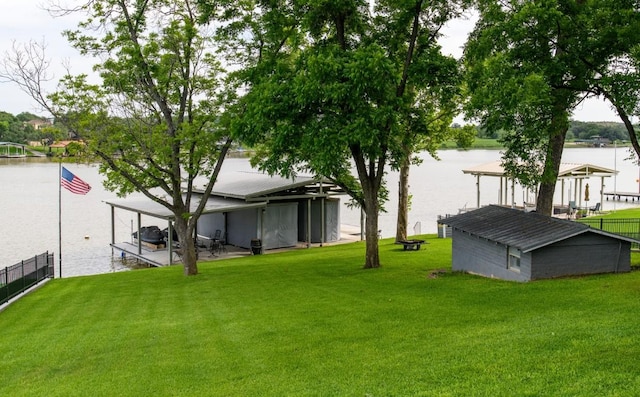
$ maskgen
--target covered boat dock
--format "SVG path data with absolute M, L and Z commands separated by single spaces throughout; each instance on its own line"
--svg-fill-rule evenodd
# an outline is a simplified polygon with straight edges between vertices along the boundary
M 106 202 L 111 208 L 111 247 L 137 259 L 147 263 L 152 266 L 168 266 L 180 261 L 172 238 L 167 238 L 167 247 L 152 247 L 144 244 L 141 239 L 137 239 L 137 244 L 126 242 L 115 242 L 115 208 L 137 213 L 137 234 L 141 235 L 142 214 L 165 221 L 169 236 L 173 236 L 173 224 L 175 217 L 173 213 L 160 204 L 150 200 L 139 200 L 135 201 L 125 200 L 110 201 Z M 241 210 L 265 208 L 266 203 L 262 202 L 256 203 L 248 203 L 238 200 L 210 197 L 207 201 L 203 214 L 211 214 L 229 212 Z M 199 199 L 195 199 L 194 207 L 199 204 Z
M 336 242 L 341 239 L 339 207 L 339 200 L 333 196 L 345 194 L 342 189 L 325 179 L 299 175 L 293 180 L 256 172 L 236 172 L 221 175 L 209 197 L 194 233 L 199 241 L 210 242 L 217 233 L 231 250 L 253 248 L 253 242 L 260 240 L 261 249 L 272 249 L 294 247 L 301 242 L 310 247 L 312 243 Z M 160 204 L 144 198 L 137 200 L 124 199 L 105 202 L 111 206 L 111 247 L 154 266 L 167 266 L 179 261 L 173 239 L 167 237 L 165 246 L 145 244 L 138 239 L 137 244 L 116 241 L 115 230 L 115 210 L 120 209 L 137 213 L 137 235 L 142 237 L 142 215 L 153 217 L 166 222 L 167 236 L 173 236 L 173 225 L 175 218 L 172 212 Z M 204 192 L 195 190 L 192 206 L 197 206 Z
M 26 145 L 17 143 L 9 142 L 0 142 L 0 157 L 9 158 L 20 158 L 27 157 Z
M 604 200 L 604 179 L 616 175 L 618 171 L 607 168 L 586 163 L 582 164 L 570 163 L 561 163 L 559 169 L 558 180 L 561 184 L 561 199 L 560 206 L 567 206 L 569 201 L 573 201 L 577 207 L 583 207 L 583 199 L 586 187 L 584 180 L 593 177 L 601 178 L 601 189 L 599 192 L 601 207 Z M 475 176 L 476 180 L 476 208 L 480 208 L 481 187 L 480 180 L 482 176 L 496 177 L 500 178 L 500 193 L 497 205 L 509 205 L 515 208 L 516 204 L 515 191 L 516 181 L 508 176 L 500 160 L 488 163 L 482 164 L 474 167 L 462 170 L 464 174 L 469 174 Z M 573 191 L 565 197 L 566 182 L 573 184 Z M 522 205 L 526 206 L 527 202 Z

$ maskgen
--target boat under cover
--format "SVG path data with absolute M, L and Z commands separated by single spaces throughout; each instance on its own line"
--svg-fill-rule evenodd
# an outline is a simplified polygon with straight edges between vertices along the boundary
M 148 226 L 146 227 L 141 227 L 140 229 L 141 241 L 152 244 L 156 244 L 156 245 L 165 243 L 165 235 L 159 227 L 155 226 Z M 138 232 L 131 233 L 136 240 L 138 237 Z

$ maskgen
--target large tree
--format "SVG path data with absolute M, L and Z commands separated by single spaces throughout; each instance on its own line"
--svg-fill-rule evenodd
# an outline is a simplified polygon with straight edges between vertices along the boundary
M 85 76 L 68 75 L 61 81 L 58 91 L 48 96 L 44 95 L 42 85 L 46 78 L 46 59 L 43 55 L 44 47 L 33 44 L 14 54 L 6 74 L 11 75 L 61 122 L 89 143 L 89 147 L 101 160 L 100 170 L 107 176 L 105 186 L 122 196 L 137 191 L 170 210 L 175 219 L 174 226 L 181 245 L 185 275 L 197 274 L 197 260 L 194 239 L 194 228 L 207 200 L 196 200 L 200 196 L 194 193 L 194 181 L 201 176 L 208 178 L 203 197 L 207 197 L 211 191 L 231 141 L 227 131 L 230 103 L 223 104 L 217 99 L 223 91 L 220 75 L 221 70 L 215 56 L 212 34 L 199 25 L 199 14 L 191 0 L 152 1 L 120 0 L 90 0 L 71 10 L 57 8 L 62 12 L 85 12 L 87 17 L 78 30 L 65 33 L 71 44 L 84 55 L 97 57 L 99 62 L 95 67 L 101 78 L 99 84 L 90 84 Z
M 537 211 L 548 215 L 552 214 L 553 196 L 570 116 L 574 108 L 587 97 L 597 95 L 603 73 L 614 67 L 617 60 L 626 56 L 637 43 L 639 17 L 637 0 L 596 0 L 500 1 L 478 0 L 479 19 L 465 48 L 465 58 L 468 75 L 468 86 L 473 99 L 469 102 L 468 115 L 479 118 L 486 129 L 506 131 L 503 139 L 507 148 L 503 157 L 505 167 L 510 174 L 529 187 L 538 184 Z
M 419 48 L 429 54 L 419 54 L 416 58 L 420 60 L 420 71 L 416 73 L 421 82 L 413 81 L 413 89 L 417 90 L 416 95 L 416 103 L 411 107 L 407 108 L 408 112 L 400 116 L 401 127 L 399 131 L 400 149 L 404 155 L 396 161 L 399 174 L 398 191 L 398 202 L 396 228 L 396 241 L 407 240 L 408 215 L 411 198 L 409 182 L 410 168 L 412 164 L 419 163 L 419 158 L 414 154 L 425 151 L 437 159 L 437 150 L 444 141 L 457 135 L 467 129 L 451 129 L 452 120 L 458 113 L 461 100 L 461 75 L 459 71 L 458 62 L 452 57 L 441 54 L 439 46 L 434 42 L 440 35 L 440 30 L 453 14 L 457 14 L 458 10 L 453 8 L 428 24 L 431 35 L 424 35 L 424 39 L 431 41 L 425 42 Z
M 286 175 L 307 171 L 327 177 L 343 188 L 365 212 L 366 249 L 365 268 L 380 267 L 378 247 L 378 215 L 386 198 L 384 176 L 389 167 L 397 168 L 408 155 L 402 139 L 421 139 L 431 131 L 423 125 L 425 118 L 431 117 L 426 108 L 433 105 L 425 91 L 433 81 L 435 73 L 431 68 L 443 59 L 435 42 L 438 32 L 433 21 L 445 21 L 458 6 L 452 1 L 386 1 L 374 2 L 353 0 L 320 2 L 298 1 L 255 2 L 261 16 L 270 16 L 253 25 L 242 38 L 251 36 L 258 45 L 257 53 L 270 59 L 258 68 L 244 70 L 248 82 L 243 122 L 236 127 L 247 141 L 258 148 L 255 160 L 260 167 L 270 172 Z M 411 137 L 406 133 L 416 124 L 421 124 Z

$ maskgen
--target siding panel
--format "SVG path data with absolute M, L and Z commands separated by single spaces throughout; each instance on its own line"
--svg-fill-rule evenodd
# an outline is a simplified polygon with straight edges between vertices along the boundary
M 537 250 L 533 254 L 535 264 L 532 279 L 550 278 L 571 275 L 579 275 L 630 271 L 630 243 L 594 234 L 586 234 Z
M 452 270 L 473 273 L 493 278 L 497 278 L 516 281 L 526 281 L 529 276 L 528 261 L 525 254 L 521 258 L 521 271 L 517 272 L 507 268 L 507 247 L 503 245 L 480 238 L 454 229 L 452 243 Z

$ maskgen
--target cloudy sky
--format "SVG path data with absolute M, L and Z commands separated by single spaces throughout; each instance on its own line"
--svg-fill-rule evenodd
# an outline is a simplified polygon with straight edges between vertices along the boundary
M 69 64 L 74 74 L 89 73 L 93 62 L 80 56 L 74 49 L 69 46 L 61 33 L 66 29 L 75 29 L 78 18 L 71 16 L 54 18 L 41 7 L 52 0 L 1 0 L 0 7 L 0 56 L 5 58 L 7 53 L 11 53 L 13 45 L 27 44 L 30 40 L 40 42 L 44 40 L 47 45 L 47 55 L 51 62 L 50 70 L 55 82 L 61 77 L 64 71 L 63 64 Z M 15 115 L 24 111 L 47 116 L 30 97 L 23 93 L 13 83 L 1 82 L 0 87 L 0 111 L 5 111 Z M 582 121 L 620 121 L 606 103 L 596 99 L 592 99 L 580 106 L 573 115 L 574 119 Z M 472 25 L 470 21 L 460 20 L 450 23 L 446 32 L 442 44 L 445 51 L 456 56 L 461 54 L 461 48 Z M 78 3 L 78 0 L 63 0 L 68 4 Z M 52 82 L 48 90 L 54 90 L 56 84 Z

